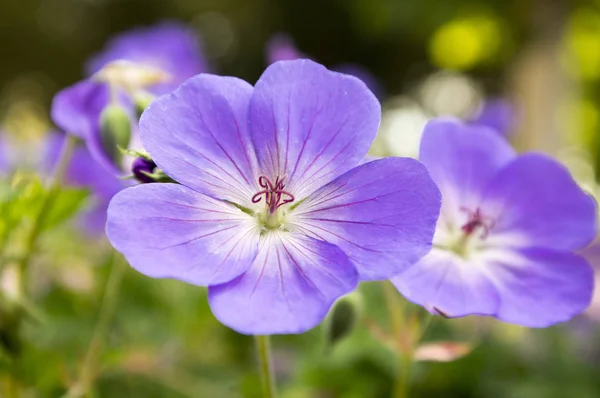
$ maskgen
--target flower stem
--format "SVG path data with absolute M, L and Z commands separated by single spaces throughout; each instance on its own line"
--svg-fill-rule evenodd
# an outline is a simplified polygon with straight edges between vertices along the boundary
M 257 335 L 254 336 L 259 362 L 264 398 L 273 398 L 277 397 L 273 368 L 271 357 L 270 336 L 266 335 Z
M 406 315 L 403 311 L 403 306 L 399 295 L 394 286 L 388 281 L 382 283 L 387 306 L 395 345 L 394 346 L 397 358 L 397 372 L 394 384 L 393 395 L 394 398 L 407 398 L 409 393 L 410 385 L 410 377 L 412 366 L 412 359 L 414 350 L 410 327 L 406 321 Z
M 99 358 L 115 312 L 118 300 L 121 285 L 126 267 L 122 258 L 119 254 L 113 253 L 111 268 L 106 284 L 97 320 L 90 343 L 81 366 L 78 380 L 66 393 L 62 398 L 73 398 L 85 396 L 89 391 L 95 378 Z

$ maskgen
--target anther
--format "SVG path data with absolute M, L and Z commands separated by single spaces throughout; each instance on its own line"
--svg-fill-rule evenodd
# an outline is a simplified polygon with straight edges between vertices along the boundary
M 473 234 L 478 228 L 482 228 L 483 232 L 480 238 L 485 239 L 489 235 L 489 231 L 495 226 L 495 222 L 492 218 L 484 216 L 478 207 L 474 212 L 467 208 L 463 207 L 462 206 L 461 211 L 468 213 L 469 218 L 466 224 L 461 227 L 462 231 L 468 236 Z
M 294 196 L 289 192 L 285 190 L 284 181 L 286 177 L 285 175 L 281 177 L 277 177 L 274 183 L 265 176 L 260 176 L 258 180 L 259 186 L 265 189 L 255 193 L 251 199 L 252 203 L 259 203 L 262 199 L 264 195 L 265 198 L 265 202 L 271 213 L 275 213 L 276 209 L 283 205 L 291 202 L 295 200 Z

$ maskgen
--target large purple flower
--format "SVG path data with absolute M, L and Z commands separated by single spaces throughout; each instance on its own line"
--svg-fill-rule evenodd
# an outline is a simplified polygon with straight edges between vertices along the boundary
M 365 85 L 356 78 L 331 71 L 309 60 L 276 62 L 267 69 L 254 87 L 239 79 L 204 74 L 192 78 L 173 93 L 155 100 L 141 118 L 141 140 L 157 165 L 180 184 L 144 184 L 119 192 L 111 202 L 108 213 L 107 234 L 115 248 L 124 254 L 133 267 L 150 277 L 167 277 L 209 287 L 209 301 L 216 318 L 242 334 L 298 333 L 313 327 L 321 321 L 334 301 L 354 289 L 359 280 L 387 279 L 411 266 L 429 251 L 440 206 L 440 193 L 422 164 L 412 159 L 385 158 L 360 165 L 376 133 L 380 119 L 380 105 Z
M 102 143 L 100 124 L 100 114 L 111 103 L 118 103 L 130 116 L 133 132 L 129 148 L 136 149 L 140 147 L 135 120 L 134 104 L 136 95 L 143 97 L 147 94 L 160 95 L 175 89 L 184 81 L 198 73 L 205 72 L 207 69 L 197 37 L 188 27 L 172 22 L 148 28 L 139 28 L 124 33 L 110 41 L 105 51 L 91 59 L 87 67 L 88 76 L 98 72 L 105 66 L 116 61 L 127 61 L 126 66 L 121 69 L 114 67 L 119 75 L 118 80 L 134 86 L 125 87 L 100 81 L 96 78 L 90 78 L 77 83 L 59 92 L 54 99 L 51 112 L 54 122 L 63 130 L 85 140 L 92 156 L 109 171 L 115 174 L 123 174 L 124 165 L 118 163 Z M 153 77 L 159 71 L 164 73 L 166 77 L 154 81 Z M 136 86 L 138 80 L 143 81 L 143 89 Z
M 435 236 L 433 250 L 413 267 L 392 279 L 399 291 L 412 301 L 422 305 L 432 311 L 453 317 L 472 314 L 491 315 L 501 320 L 531 327 L 543 327 L 570 319 L 588 306 L 593 289 L 593 273 L 587 262 L 574 252 L 592 241 L 596 234 L 596 205 L 594 199 L 581 190 L 564 167 L 545 155 L 534 153 L 518 155 L 500 135 L 482 126 L 469 126 L 453 120 L 437 119 L 426 126 L 422 141 L 420 159 L 427 167 L 442 192 L 442 209 Z

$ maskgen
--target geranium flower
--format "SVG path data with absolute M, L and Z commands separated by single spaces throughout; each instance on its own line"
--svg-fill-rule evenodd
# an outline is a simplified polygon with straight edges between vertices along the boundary
M 330 71 L 309 60 L 275 62 L 264 73 L 254 87 L 239 79 L 204 74 L 192 78 L 174 92 L 156 99 L 142 116 L 140 126 L 142 143 L 158 167 L 180 184 L 145 184 L 125 189 L 112 199 L 108 212 L 107 237 L 137 271 L 156 278 L 173 278 L 209 288 L 209 303 L 218 320 L 242 334 L 299 333 L 318 325 L 336 299 L 354 289 L 359 280 L 385 280 L 409 267 L 429 251 L 440 204 L 439 192 L 422 164 L 412 159 L 388 158 L 360 164 L 376 134 L 380 118 L 380 106 L 371 92 L 357 78 Z
M 475 314 L 493 316 L 504 321 L 531 327 L 543 327 L 567 320 L 584 310 L 589 304 L 593 288 L 593 273 L 587 261 L 573 252 L 584 247 L 596 236 L 596 205 L 594 199 L 581 190 L 564 167 L 547 156 L 536 153 L 516 154 L 503 137 L 482 126 L 469 126 L 453 120 L 439 119 L 430 122 L 425 129 L 419 158 L 427 167 L 442 192 L 443 202 L 432 251 L 414 266 L 392 279 L 398 290 L 410 300 L 424 306 L 433 312 L 453 317 Z
M 121 34 L 110 41 L 105 51 L 92 58 L 87 67 L 88 78 L 61 91 L 54 98 L 51 112 L 53 121 L 63 130 L 85 140 L 93 158 L 113 174 L 122 175 L 124 170 L 128 171 L 129 164 L 125 165 L 113 156 L 118 151 L 114 148 L 106 148 L 102 140 L 100 124 L 100 116 L 109 104 L 115 104 L 121 107 L 129 116 L 132 127 L 132 134 L 128 148 L 135 149 L 140 147 L 136 123 L 135 102 L 144 102 L 156 95 L 160 95 L 175 89 L 184 81 L 198 73 L 205 72 L 207 68 L 197 37 L 189 28 L 174 22 L 168 22 L 147 28 L 138 28 Z

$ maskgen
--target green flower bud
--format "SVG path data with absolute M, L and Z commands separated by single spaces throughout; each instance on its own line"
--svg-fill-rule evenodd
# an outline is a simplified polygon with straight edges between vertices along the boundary
M 109 104 L 102 112 L 100 116 L 101 138 L 101 144 L 106 154 L 116 163 L 120 163 L 122 156 L 120 148 L 128 148 L 131 138 L 131 121 L 129 116 L 125 110 L 120 105 L 114 104 Z
M 356 291 L 339 299 L 334 305 L 325 321 L 326 339 L 327 348 L 330 348 L 350 334 L 353 330 L 362 314 L 362 295 Z
M 144 92 L 138 92 L 134 97 L 135 109 L 137 118 L 139 119 L 144 111 L 149 105 L 156 97 L 151 94 Z

